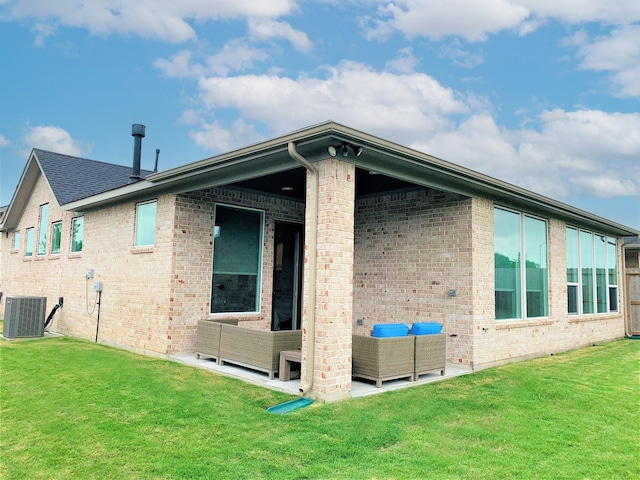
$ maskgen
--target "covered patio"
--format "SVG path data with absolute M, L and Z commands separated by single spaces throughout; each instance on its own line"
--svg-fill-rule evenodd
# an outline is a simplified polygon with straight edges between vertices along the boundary
M 218 365 L 215 360 L 208 358 L 197 358 L 195 354 L 189 353 L 171 354 L 167 357 L 172 361 L 214 372 L 218 374 L 237 379 L 256 385 L 294 395 L 300 395 L 301 379 L 292 379 L 288 381 L 281 381 L 277 378 L 271 379 L 264 373 L 247 368 L 236 366 L 232 364 Z M 445 374 L 441 376 L 438 372 L 428 373 L 420 376 L 418 380 L 414 382 L 404 379 L 384 381 L 381 388 L 377 388 L 374 381 L 366 381 L 352 380 L 351 389 L 351 397 L 355 398 L 373 395 L 395 390 L 403 389 L 440 381 L 472 373 L 471 368 L 465 365 L 448 363 L 445 370 Z

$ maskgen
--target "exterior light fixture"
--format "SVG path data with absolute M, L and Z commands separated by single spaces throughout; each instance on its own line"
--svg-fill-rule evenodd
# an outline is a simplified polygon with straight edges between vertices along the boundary
M 360 146 L 356 146 L 348 142 L 344 142 L 336 146 L 330 145 L 327 150 L 330 156 L 334 157 L 340 152 L 343 157 L 349 157 L 349 149 L 351 149 L 357 158 L 364 152 L 364 147 Z

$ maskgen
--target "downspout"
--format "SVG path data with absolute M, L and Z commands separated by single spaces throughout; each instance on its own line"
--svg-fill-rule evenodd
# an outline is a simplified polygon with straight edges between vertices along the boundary
M 309 236 L 304 240 L 309 246 L 308 254 L 309 262 L 308 267 L 309 271 L 308 275 L 309 281 L 306 287 L 308 300 L 306 334 L 307 332 L 305 372 L 306 372 L 304 383 L 301 383 L 300 390 L 302 395 L 306 394 L 311 388 L 313 384 L 315 335 L 316 286 L 317 264 L 317 240 L 319 176 L 317 168 L 314 166 L 297 152 L 295 143 L 289 141 L 288 146 L 288 152 L 292 159 L 301 164 L 312 175 L 309 184 L 310 189 L 307 196 L 309 204 L 306 206 L 311 213 L 308 226 Z
M 626 251 L 629 245 L 636 243 L 640 237 L 640 236 L 636 236 L 635 238 L 629 241 L 622 244 L 621 252 L 622 258 L 621 257 L 622 269 L 622 276 L 624 296 L 624 323 L 625 337 L 629 338 L 632 337 L 632 332 L 630 331 L 631 315 L 630 304 L 629 293 L 626 288 L 627 284 L 627 279 L 626 264 L 625 260 L 626 256 Z

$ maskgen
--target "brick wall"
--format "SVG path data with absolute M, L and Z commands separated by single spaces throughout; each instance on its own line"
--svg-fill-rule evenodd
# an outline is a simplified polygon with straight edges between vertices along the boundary
M 447 355 L 450 361 L 470 362 L 473 312 L 472 231 L 472 200 L 459 195 L 428 189 L 414 190 L 359 199 L 356 205 L 355 222 L 354 327 L 355 334 L 369 334 L 374 323 L 407 323 L 433 321 L 442 323 L 448 336 Z M 358 318 L 363 320 L 363 326 L 356 325 Z M 448 294 L 449 290 L 455 290 L 455 297 Z
M 252 315 L 232 315 L 250 328 L 270 329 L 275 221 L 302 223 L 304 218 L 304 203 L 296 201 L 228 189 L 212 189 L 181 196 L 163 195 L 158 198 L 154 247 L 134 248 L 136 202 L 128 202 L 84 214 L 84 239 L 82 253 L 70 253 L 72 213 L 61 211 L 42 176 L 37 183 L 17 229 L 21 232 L 22 244 L 20 250 L 12 251 L 13 234 L 2 238 L 0 287 L 4 296 L 25 295 L 46 296 L 49 311 L 62 295 L 65 306 L 56 313 L 50 330 L 87 339 L 95 340 L 98 311 L 93 281 L 103 281 L 100 310 L 99 341 L 149 353 L 162 354 L 193 351 L 195 347 L 195 330 L 198 319 L 210 317 L 213 216 L 215 202 L 262 209 L 265 213 L 261 305 L 261 313 Z M 39 235 L 39 206 L 49 203 L 48 241 L 47 248 L 49 253 L 51 223 L 60 219 L 62 223 L 61 254 L 24 257 L 25 229 L 34 226 L 36 243 Z M 95 277 L 87 282 L 85 275 L 89 268 L 93 269 Z M 220 319 L 229 315 L 215 314 Z
M 175 241 L 175 250 L 172 257 L 173 267 L 170 291 L 170 310 L 169 321 L 172 333 L 172 344 L 169 352 L 194 351 L 197 320 L 204 318 L 236 318 L 241 320 L 240 324 L 245 327 L 269 330 L 271 326 L 271 316 L 275 230 L 275 223 L 279 221 L 302 224 L 304 220 L 304 203 L 279 197 L 271 197 L 247 191 L 218 188 L 214 188 L 178 196 L 176 203 L 175 228 L 173 233 Z M 259 209 L 264 211 L 263 259 L 261 279 L 262 284 L 260 313 L 254 314 L 210 314 L 213 244 L 214 211 L 216 203 Z
M 72 220 L 75 213 L 62 211 L 57 204 L 44 178 L 39 177 L 17 229 L 22 233 L 21 249 L 14 251 L 6 247 L 12 243 L 12 234 L 3 239 L 2 260 L 3 266 L 2 288 L 5 295 L 34 295 L 47 297 L 47 308 L 50 312 L 60 296 L 64 298 L 64 306 L 55 315 L 51 330 L 92 340 L 96 335 L 98 309 L 93 281 L 102 281 L 104 290 L 101 297 L 99 341 L 150 352 L 165 353 L 167 344 L 166 325 L 170 263 L 157 258 L 171 258 L 171 240 L 174 208 L 172 195 L 158 198 L 157 218 L 154 248 L 133 249 L 136 202 L 127 202 L 107 209 L 84 213 L 84 235 L 82 252 L 72 254 L 70 250 Z M 39 223 L 40 204 L 49 203 L 49 215 L 46 256 L 24 257 L 25 229 L 34 226 L 36 243 L 39 235 Z M 51 222 L 62 221 L 61 254 L 49 254 Z M 94 270 L 94 278 L 88 281 L 84 275 L 90 267 Z
M 622 337 L 624 333 L 623 313 L 576 316 L 569 316 L 567 305 L 565 223 L 557 219 L 548 219 L 549 291 L 549 317 L 529 320 L 496 320 L 494 315 L 493 252 L 493 203 L 486 200 L 474 200 L 474 234 L 474 252 L 477 256 L 474 269 L 478 277 L 475 283 L 477 288 L 476 297 L 472 367 L 483 368 L 512 361 L 556 353 Z M 618 267 L 618 283 L 622 286 L 622 272 Z M 621 250 L 618 246 L 618 265 L 621 265 Z M 621 309 L 624 301 L 620 288 L 620 303 Z M 481 303 L 490 308 L 480 307 Z

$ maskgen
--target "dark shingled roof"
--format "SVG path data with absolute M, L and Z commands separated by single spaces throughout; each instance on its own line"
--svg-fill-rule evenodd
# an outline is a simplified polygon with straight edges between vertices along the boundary
M 132 166 L 126 166 L 113 164 L 65 155 L 38 149 L 33 149 L 45 176 L 59 204 L 62 205 L 124 186 L 130 183 L 129 177 L 132 173 Z M 141 169 L 140 177 L 144 177 L 154 172 Z

